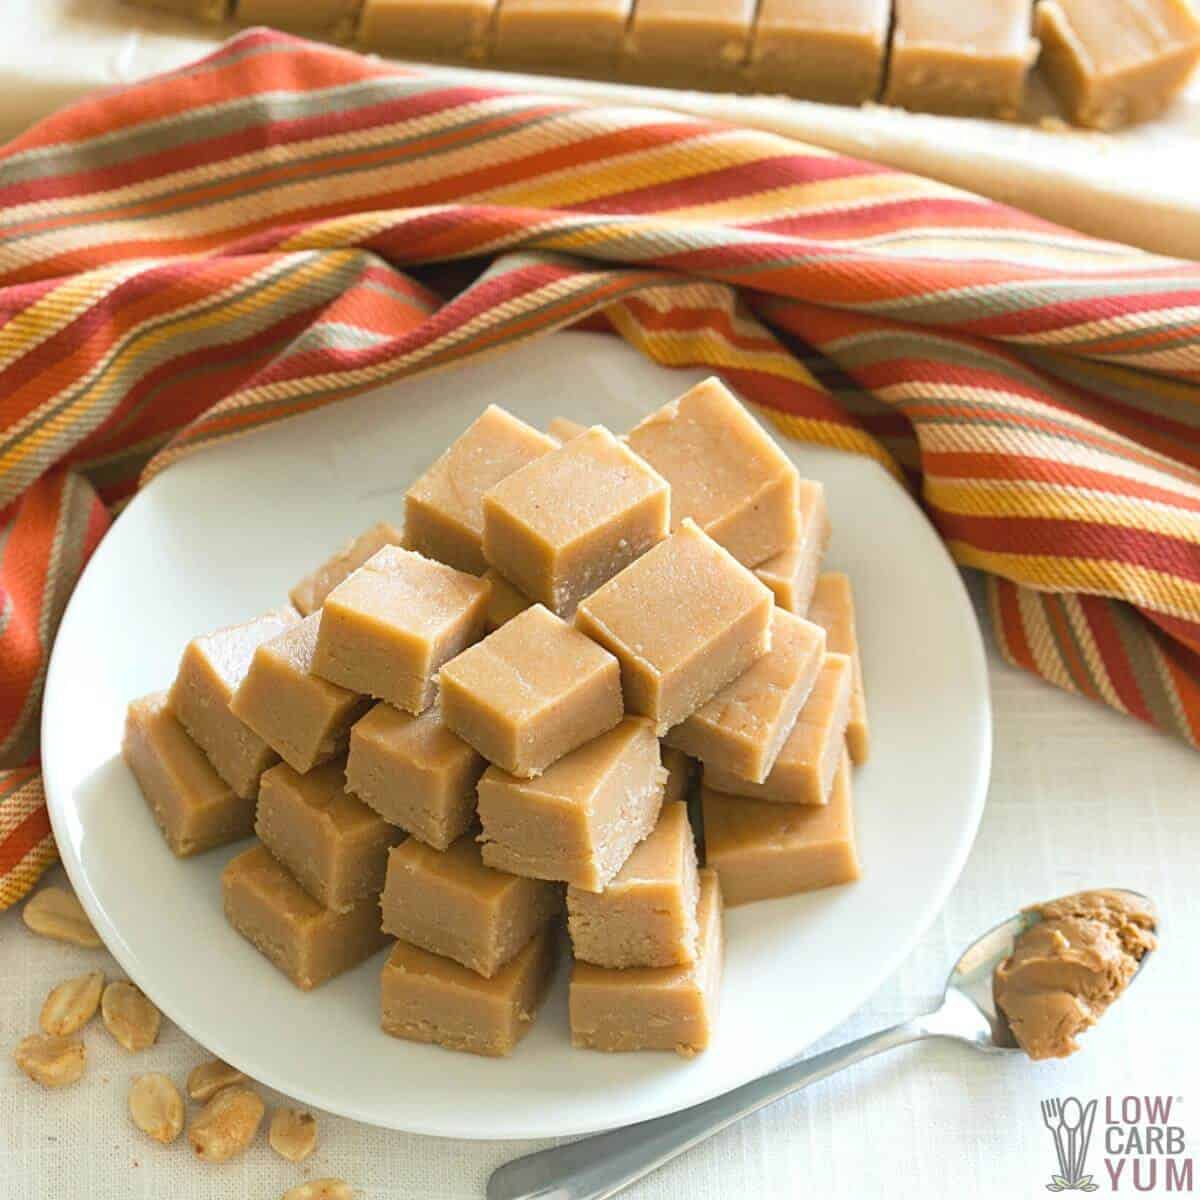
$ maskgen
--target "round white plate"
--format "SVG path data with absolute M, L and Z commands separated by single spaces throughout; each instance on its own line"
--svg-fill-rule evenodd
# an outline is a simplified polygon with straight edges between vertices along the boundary
M 718 1032 L 710 1049 L 690 1062 L 669 1054 L 604 1055 L 570 1047 L 564 970 L 531 1032 L 509 1060 L 484 1059 L 388 1038 L 377 1026 L 379 957 L 308 994 L 298 991 L 225 923 L 217 878 L 237 846 L 180 862 L 169 853 L 119 753 L 125 707 L 131 699 L 169 685 L 188 638 L 279 604 L 293 582 L 356 532 L 381 518 L 401 518 L 405 487 L 489 402 L 499 403 L 539 427 L 559 412 L 622 430 L 704 374 L 659 368 L 612 336 L 570 332 L 543 339 L 481 362 L 398 384 L 197 455 L 164 473 L 131 502 L 91 560 L 65 614 L 49 670 L 42 725 L 45 781 L 54 831 L 71 880 L 104 941 L 132 978 L 191 1037 L 258 1080 L 312 1106 L 387 1127 L 459 1138 L 534 1138 L 598 1130 L 662 1114 L 709 1098 L 789 1060 L 855 1010 L 897 966 L 941 907 L 967 856 L 984 803 L 991 748 L 985 659 L 975 617 L 957 572 L 919 509 L 874 462 L 801 444 L 787 447 L 804 475 L 825 481 L 835 530 L 828 565 L 848 571 L 856 589 L 872 729 L 872 759 L 853 780 L 863 877 L 858 884 L 729 911 L 728 953 Z

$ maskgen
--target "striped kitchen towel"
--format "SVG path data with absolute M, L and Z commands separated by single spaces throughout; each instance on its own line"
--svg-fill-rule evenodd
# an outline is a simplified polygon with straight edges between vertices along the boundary
M 784 434 L 871 456 L 916 490 L 958 562 L 986 571 L 996 638 L 1009 660 L 1196 743 L 1200 718 L 1200 266 L 1088 238 L 949 187 L 770 135 L 642 108 L 595 105 L 495 87 L 472 87 L 260 30 L 248 30 L 196 65 L 75 104 L 0 151 L 0 501 L 2 513 L 0 652 L 0 906 L 16 901 L 55 857 L 37 768 L 39 704 L 49 648 L 71 588 L 121 503 L 144 481 L 205 446 L 395 379 L 585 321 L 613 330 L 658 362 L 717 371 Z

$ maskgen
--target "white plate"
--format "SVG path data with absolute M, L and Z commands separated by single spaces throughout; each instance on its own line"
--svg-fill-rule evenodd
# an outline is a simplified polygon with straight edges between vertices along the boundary
M 479 363 L 393 386 L 200 454 L 163 473 L 130 504 L 90 562 L 62 621 L 49 672 L 43 721 L 44 777 L 56 838 L 72 882 L 105 942 L 132 978 L 186 1033 L 251 1076 L 307 1104 L 386 1127 L 460 1138 L 533 1138 L 597 1130 L 673 1111 L 720 1093 L 791 1058 L 855 1010 L 897 966 L 938 911 L 966 858 L 983 807 L 990 756 L 990 720 L 984 656 L 976 621 L 960 578 L 919 509 L 879 467 L 865 459 L 801 445 L 787 447 L 804 474 L 825 481 L 835 528 L 829 563 L 855 581 L 872 724 L 873 760 L 855 774 L 855 799 L 864 877 L 857 885 L 732 910 L 727 917 L 728 957 L 718 1033 L 710 1051 L 689 1062 L 668 1054 L 603 1055 L 570 1048 L 562 976 L 531 1033 L 509 1060 L 487 1060 L 387 1038 L 377 1027 L 377 984 L 383 955 L 306 996 L 225 925 L 217 877 L 236 847 L 181 862 L 169 854 L 119 753 L 124 711 L 130 699 L 168 685 L 191 635 L 249 617 L 282 601 L 291 583 L 354 533 L 381 517 L 400 518 L 406 485 L 491 401 L 540 426 L 560 412 L 623 429 L 703 374 L 658 368 L 613 337 L 578 333 L 555 335 Z

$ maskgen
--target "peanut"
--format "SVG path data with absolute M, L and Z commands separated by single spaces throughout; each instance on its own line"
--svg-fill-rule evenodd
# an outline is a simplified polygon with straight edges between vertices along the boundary
M 282 1200 L 352 1200 L 353 1192 L 349 1184 L 337 1178 L 322 1178 L 296 1185 L 283 1194 Z
M 186 1084 L 189 1098 L 194 1101 L 204 1103 L 211 1099 L 216 1093 L 224 1088 L 245 1081 L 246 1075 L 219 1059 L 214 1059 L 197 1066 L 189 1073 Z
M 182 1097 L 174 1084 L 167 1076 L 160 1073 L 151 1073 L 138 1076 L 133 1080 L 128 1099 L 130 1115 L 137 1128 L 161 1144 L 170 1144 L 181 1134 L 184 1123 L 184 1107 Z
M 51 886 L 40 889 L 23 907 L 22 916 L 27 927 L 38 935 L 88 948 L 95 948 L 103 945 L 77 898 L 65 889 Z
M 242 1153 L 253 1141 L 265 1112 L 265 1104 L 255 1091 L 240 1085 L 234 1085 L 217 1092 L 192 1121 L 188 1134 L 189 1140 L 197 1156 L 210 1162 L 224 1162 Z
M 101 1004 L 102 1021 L 111 1035 L 127 1051 L 134 1052 L 146 1049 L 157 1040 L 161 1022 L 161 1014 L 151 1001 L 132 982 L 119 980 L 109 983 L 103 990 Z
M 79 1039 L 43 1034 L 35 1034 L 26 1037 L 17 1045 L 14 1056 L 19 1068 L 32 1079 L 48 1088 L 59 1088 L 74 1083 L 82 1076 L 86 1061 L 85 1047 Z
M 105 977 L 99 972 L 91 972 L 61 983 L 51 990 L 43 1004 L 39 1019 L 40 1028 L 49 1035 L 65 1036 L 76 1032 L 89 1022 L 95 1014 L 99 1005 Z
M 316 1148 L 318 1131 L 316 1120 L 311 1114 L 293 1109 L 282 1108 L 275 1111 L 270 1122 L 268 1137 L 270 1146 L 281 1156 L 291 1162 L 298 1163 L 310 1156 Z

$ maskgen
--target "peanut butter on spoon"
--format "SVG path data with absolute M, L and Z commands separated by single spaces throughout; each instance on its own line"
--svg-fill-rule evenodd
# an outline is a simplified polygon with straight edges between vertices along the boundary
M 993 979 L 995 1005 L 1005 1014 L 1017 1043 L 1032 1059 L 1065 1058 L 1079 1049 L 1076 1036 L 1093 1026 L 1133 979 L 1145 954 L 1157 947 L 1157 916 L 1151 901 L 1132 892 L 1099 890 L 1078 893 L 1040 904 L 1027 910 L 1040 917 L 1017 938 L 1011 953 L 996 968 Z

